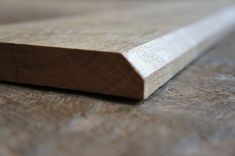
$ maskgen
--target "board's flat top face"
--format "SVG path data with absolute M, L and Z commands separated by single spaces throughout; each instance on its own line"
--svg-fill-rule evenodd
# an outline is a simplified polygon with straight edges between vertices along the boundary
M 59 18 L 54 20 L 50 20 L 2 26 L 0 28 L 0 42 L 7 43 L 22 44 L 39 46 L 54 47 L 100 51 L 119 52 L 125 52 L 137 46 L 163 35 L 180 27 L 180 26 L 189 24 L 196 21 L 202 17 L 209 15 L 225 5 L 218 2 L 214 3 L 202 2 L 188 2 L 184 1 L 182 2 L 160 2 L 140 4 L 135 7 L 131 7 L 128 9 L 123 9 L 106 12 L 94 13 L 93 14 L 76 16 L 69 18 Z
M 3 24 L 13 23 L 20 22 L 35 20 L 50 19 L 57 17 L 62 17 L 74 15 L 81 15 L 90 13 L 97 12 L 104 10 L 113 10 L 119 8 L 123 8 L 133 6 L 135 6 L 135 3 L 126 2 L 106 1 L 108 0 L 100 1 L 85 1 L 81 0 L 71 1 L 61 1 L 45 0 L 41 1 L 29 0 L 0 0 L 0 23 Z

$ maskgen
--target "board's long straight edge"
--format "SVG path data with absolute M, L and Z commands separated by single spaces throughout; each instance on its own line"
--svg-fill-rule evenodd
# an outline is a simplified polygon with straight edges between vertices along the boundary
M 198 21 L 194 23 L 158 38 L 139 46 L 134 48 L 123 54 L 123 55 L 132 65 L 141 76 L 144 80 L 144 98 L 148 97 L 156 90 L 176 74 L 180 71 L 202 53 L 212 46 L 225 36 L 232 30 L 235 25 L 235 7 L 228 7 L 219 12 Z

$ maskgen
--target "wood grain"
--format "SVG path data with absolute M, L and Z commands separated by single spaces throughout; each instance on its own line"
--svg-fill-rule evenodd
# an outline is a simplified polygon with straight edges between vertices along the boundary
M 213 45 L 230 31 L 235 24 L 235 9 L 232 7 L 225 7 L 229 4 L 198 2 L 180 2 L 175 3 L 173 2 L 157 2 L 131 8 L 84 15 L 76 17 L 58 19 L 1 26 L 0 29 L 0 47 L 1 53 L 0 68 L 0 79 L 6 81 L 55 87 L 72 89 L 118 96 L 130 97 L 139 99 L 146 98 L 200 54 Z M 185 14 L 190 11 L 192 14 Z
M 0 156 L 49 156 L 53 155 L 62 156 L 75 156 L 79 155 L 88 156 L 99 155 L 106 156 L 140 156 L 144 155 L 148 156 L 159 155 L 190 156 L 200 155 L 213 156 L 234 156 L 235 152 L 234 148 L 235 144 L 234 138 L 235 130 L 235 113 L 234 109 L 235 95 L 235 33 L 233 33 L 201 57 L 157 91 L 147 100 L 139 102 L 107 96 L 100 96 L 81 92 L 33 87 L 19 86 L 0 82 Z
M 153 94 L 148 100 L 142 101 L 132 101 L 125 99 L 97 95 L 78 92 L 70 92 L 63 90 L 54 90 L 42 88 L 19 86 L 3 83 L 0 84 L 0 155 L 7 156 L 49 156 L 53 155 L 62 156 L 66 155 L 71 156 L 83 155 L 84 156 L 95 156 L 99 155 L 106 156 L 140 156 L 144 155 L 148 156 L 159 155 L 190 156 L 200 155 L 213 156 L 234 156 L 235 152 L 234 148 L 235 144 L 235 111 L 234 107 L 235 97 L 235 32 L 221 43 L 216 46 L 175 77 L 164 86 Z

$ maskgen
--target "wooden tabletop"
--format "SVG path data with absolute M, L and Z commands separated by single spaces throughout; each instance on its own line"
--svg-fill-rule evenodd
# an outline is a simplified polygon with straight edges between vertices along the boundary
M 138 101 L 122 98 L 92 94 L 81 92 L 12 84 L 1 82 L 0 85 L 0 156 L 65 156 L 75 156 L 79 155 L 84 156 L 102 155 L 103 156 L 127 156 L 157 155 L 192 156 L 204 155 L 211 156 L 219 156 L 223 155 L 230 156 L 235 156 L 235 47 L 235 32 L 227 37 L 220 43 L 211 49 L 153 94 L 148 100 L 142 101 Z

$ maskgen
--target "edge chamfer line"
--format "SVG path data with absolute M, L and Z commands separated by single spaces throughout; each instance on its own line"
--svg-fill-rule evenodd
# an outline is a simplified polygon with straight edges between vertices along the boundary
M 146 92 L 146 82 L 149 77 L 154 77 L 157 72 L 172 62 L 188 52 L 189 52 L 194 48 L 202 46 L 205 41 L 209 40 L 208 48 L 219 41 L 223 36 L 228 34 L 232 29 L 235 24 L 235 6 L 226 7 L 197 21 L 193 23 L 166 34 L 143 44 L 135 47 L 122 54 L 130 63 L 144 80 L 144 99 L 148 96 Z M 196 57 L 193 57 L 190 62 L 200 55 L 206 48 L 200 50 L 196 53 Z M 156 86 L 155 89 L 156 90 L 161 86 Z M 184 68 L 185 66 L 188 64 L 184 64 Z M 177 74 L 180 70 L 176 72 Z M 197 33 L 200 32 L 200 34 Z

